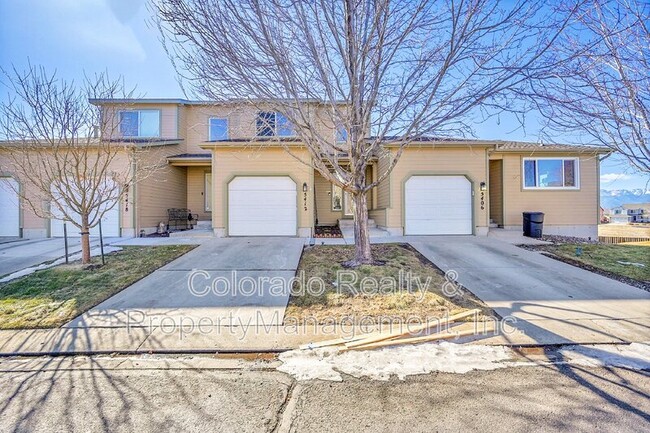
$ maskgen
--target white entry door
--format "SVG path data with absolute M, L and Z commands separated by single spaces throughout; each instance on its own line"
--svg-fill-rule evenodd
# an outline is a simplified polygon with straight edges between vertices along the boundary
M 413 176 L 405 183 L 405 235 L 457 235 L 472 234 L 472 192 L 471 183 L 465 176 Z
M 16 237 L 20 235 L 20 222 L 19 199 L 17 192 L 18 184 L 14 178 L 4 177 L 0 179 L 0 236 Z
M 228 236 L 295 236 L 297 232 L 297 190 L 295 182 L 289 176 L 265 177 L 251 177 L 241 176 L 233 179 L 228 185 Z

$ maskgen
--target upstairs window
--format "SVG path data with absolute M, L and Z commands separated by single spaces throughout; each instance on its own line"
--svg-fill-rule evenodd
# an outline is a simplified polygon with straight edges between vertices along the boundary
M 271 137 L 275 136 L 284 137 L 291 137 L 295 136 L 295 129 L 291 123 L 283 114 L 276 112 L 259 112 L 256 123 L 257 135 L 259 137 Z
M 347 130 L 341 125 L 338 125 L 336 131 L 336 141 L 339 143 L 346 142 L 348 138 L 348 134 Z
M 119 112 L 119 129 L 121 137 L 160 137 L 160 110 L 129 110 Z
M 579 173 L 578 158 L 524 158 L 523 163 L 523 169 L 524 189 L 578 189 L 579 185 L 578 181 L 579 177 Z
M 224 118 L 209 118 L 209 141 L 215 141 L 226 140 L 229 138 L 228 133 L 228 120 Z

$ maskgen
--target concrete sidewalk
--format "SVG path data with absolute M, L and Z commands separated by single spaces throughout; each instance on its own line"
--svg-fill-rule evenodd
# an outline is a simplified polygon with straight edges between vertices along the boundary
M 247 326 L 258 324 L 274 325 L 282 322 L 289 295 L 288 289 L 295 274 L 301 256 L 304 240 L 300 238 L 213 238 L 190 252 L 159 269 L 64 326 L 70 328 L 123 327 L 144 327 L 152 329 L 159 327 L 178 329 L 183 327 L 214 326 Z
M 636 342 L 650 341 L 650 293 L 614 280 L 547 257 L 537 252 L 525 250 L 493 238 L 469 237 L 424 237 L 411 240 L 412 246 L 444 271 L 456 273 L 458 281 L 503 317 L 515 318 L 516 323 L 511 324 L 521 332 L 510 335 L 503 335 L 495 339 L 504 343 L 533 344 L 578 344 Z

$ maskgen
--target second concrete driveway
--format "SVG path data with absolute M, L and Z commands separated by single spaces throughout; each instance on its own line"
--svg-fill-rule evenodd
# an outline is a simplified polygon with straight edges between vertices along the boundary
M 411 244 L 426 257 L 446 272 L 452 270 L 457 272 L 459 282 L 484 301 L 502 317 L 510 316 L 516 319 L 514 326 L 519 332 L 499 337 L 506 342 L 516 344 L 613 343 L 650 341 L 650 293 L 642 290 L 564 263 L 535 252 L 522 249 L 493 238 L 469 237 L 423 237 L 411 239 Z
M 182 327 L 196 331 L 199 327 L 226 326 L 274 325 L 281 324 L 289 297 L 289 287 L 296 272 L 305 240 L 298 238 L 227 238 L 210 240 L 183 256 L 158 270 L 70 322 L 66 327 L 167 327 L 172 332 Z

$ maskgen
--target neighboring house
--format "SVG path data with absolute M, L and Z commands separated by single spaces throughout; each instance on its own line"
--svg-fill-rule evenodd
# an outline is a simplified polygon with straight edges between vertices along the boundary
M 611 209 L 609 215 L 611 223 L 618 224 L 643 223 L 650 223 L 650 203 L 638 203 L 636 204 L 625 204 Z
M 167 208 L 188 208 L 202 220 L 209 220 L 216 236 L 312 236 L 316 224 L 329 225 L 352 217 L 351 198 L 315 171 L 288 154 L 279 143 L 268 140 L 279 137 L 299 156 L 308 156 L 281 113 L 261 112 L 249 105 L 238 103 L 212 103 L 174 99 L 142 99 L 138 100 L 92 100 L 105 110 L 119 110 L 119 136 L 110 137 L 117 142 L 155 141 L 157 155 L 163 155 L 168 163 L 165 169 L 138 184 L 117 207 L 111 222 L 118 228 L 111 235 L 131 236 L 155 231 L 160 222 L 167 222 Z M 596 238 L 600 213 L 598 188 L 599 154 L 608 152 L 600 148 L 477 140 L 430 139 L 421 139 L 405 150 L 390 176 L 369 194 L 369 216 L 380 227 L 395 235 L 487 235 L 491 222 L 507 229 L 522 230 L 522 211 L 540 211 L 545 213 L 544 233 Z M 35 218 L 24 209 L 9 222 L 14 232 L 30 237 L 55 235 L 52 223 Z M 377 179 L 386 167 L 389 159 L 381 156 L 367 167 L 368 179 Z M 337 141 L 338 135 L 333 128 L 323 125 L 323 131 Z M 383 147 L 393 154 L 397 147 L 388 140 Z M 314 110 L 327 108 L 314 102 Z
M 600 218 L 600 222 L 601 224 L 605 224 L 610 222 L 609 217 L 609 210 L 606 210 L 602 207 L 600 207 L 600 214 L 599 212 Z

